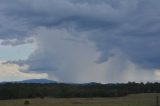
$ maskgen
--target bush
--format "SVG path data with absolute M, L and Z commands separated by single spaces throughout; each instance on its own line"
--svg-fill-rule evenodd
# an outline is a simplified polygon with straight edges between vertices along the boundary
M 29 105 L 30 103 L 27 99 L 25 102 L 24 100 L 24 105 Z

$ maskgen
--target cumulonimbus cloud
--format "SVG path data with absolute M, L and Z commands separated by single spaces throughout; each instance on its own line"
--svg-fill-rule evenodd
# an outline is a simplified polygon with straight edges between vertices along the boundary
M 156 0 L 153 1 L 149 0 L 123 0 L 119 1 L 113 0 L 83 0 L 79 1 L 71 0 L 63 0 L 59 1 L 55 0 L 49 1 L 51 0 L 24 0 L 23 1 L 17 0 L 13 1 L 1 1 L 0 6 L 0 12 L 1 10 L 0 18 L 4 21 L 0 21 L 0 39 L 5 40 L 5 45 L 8 40 L 16 39 L 20 41 L 25 41 L 24 39 L 33 37 L 37 43 L 38 49 L 30 56 L 28 60 L 22 62 L 31 66 L 30 70 L 39 72 L 44 71 L 48 73 L 53 71 L 52 75 L 54 74 L 64 81 L 65 80 L 70 81 L 69 76 L 71 75 L 73 79 L 81 79 L 77 77 L 81 74 L 89 70 L 94 70 L 91 68 L 87 68 L 87 66 L 93 67 L 94 66 L 101 67 L 101 74 L 105 72 L 106 74 L 102 74 L 107 76 L 107 72 L 106 65 L 101 66 L 101 65 L 118 56 L 123 56 L 121 57 L 128 59 L 117 58 L 123 61 L 129 61 L 138 67 L 140 67 L 135 70 L 146 70 L 145 73 L 152 72 L 160 68 L 160 51 L 159 47 L 160 45 L 159 41 L 160 37 L 159 35 L 160 21 L 160 6 L 159 8 L 160 1 Z M 111 72 L 120 73 L 115 75 L 123 74 L 116 80 L 126 78 L 128 78 L 123 76 L 126 68 L 123 68 L 118 71 L 113 71 L 112 72 L 113 68 L 109 68 Z M 88 45 L 91 41 L 95 46 L 91 49 Z M 101 79 L 96 79 L 99 81 L 104 80 L 108 80 L 104 75 Z M 90 59 L 86 60 L 86 56 L 97 59 Z M 77 62 L 78 62 L 75 68 L 72 64 Z M 62 64 L 63 69 L 58 69 L 60 68 L 59 64 Z M 21 44 L 29 42 L 14 43 L 15 44 Z M 64 70 L 66 66 L 66 72 L 64 71 L 60 72 L 60 70 Z M 92 66 L 88 64 L 91 60 Z M 71 74 L 61 74 L 67 72 Z M 78 45 L 78 42 L 83 45 Z M 86 67 L 84 69 L 79 67 Z M 81 72 L 81 70 L 85 70 L 84 72 Z M 86 44 L 83 42 L 89 42 Z M 75 52 L 79 50 L 79 53 Z M 87 52 L 81 52 L 85 50 Z M 83 61 L 89 61 L 86 63 Z M 86 64 L 84 66 L 83 62 Z

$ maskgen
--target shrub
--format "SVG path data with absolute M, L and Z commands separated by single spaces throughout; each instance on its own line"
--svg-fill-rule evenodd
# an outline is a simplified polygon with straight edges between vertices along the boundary
M 24 105 L 29 105 L 30 103 L 27 99 L 25 102 L 24 100 Z

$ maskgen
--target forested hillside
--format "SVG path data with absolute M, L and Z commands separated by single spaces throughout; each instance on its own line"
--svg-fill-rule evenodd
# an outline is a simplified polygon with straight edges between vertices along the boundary
M 147 84 L 141 83 L 130 82 L 126 84 L 100 84 L 96 83 L 80 84 L 67 84 L 59 83 L 41 84 L 15 83 L 4 83 L 0 84 L 0 100 L 9 99 L 28 98 L 34 98 L 41 97 L 39 98 L 50 97 L 63 98 L 82 97 L 112 97 L 125 96 L 129 94 L 142 93 L 160 93 L 160 83 L 145 83 Z

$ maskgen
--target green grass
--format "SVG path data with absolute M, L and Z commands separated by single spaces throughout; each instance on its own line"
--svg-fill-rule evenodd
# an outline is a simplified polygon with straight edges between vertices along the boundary
M 156 96 L 159 96 L 160 98 L 160 94 L 154 93 L 150 94 L 136 94 L 130 95 L 126 97 L 108 98 L 68 98 L 70 99 L 64 98 L 50 98 L 38 99 L 40 98 L 34 99 L 29 99 L 11 100 L 1 100 L 0 102 L 0 106 L 25 106 L 24 103 L 25 100 L 29 100 L 30 102 L 31 103 L 27 106 L 155 106 L 156 100 Z

